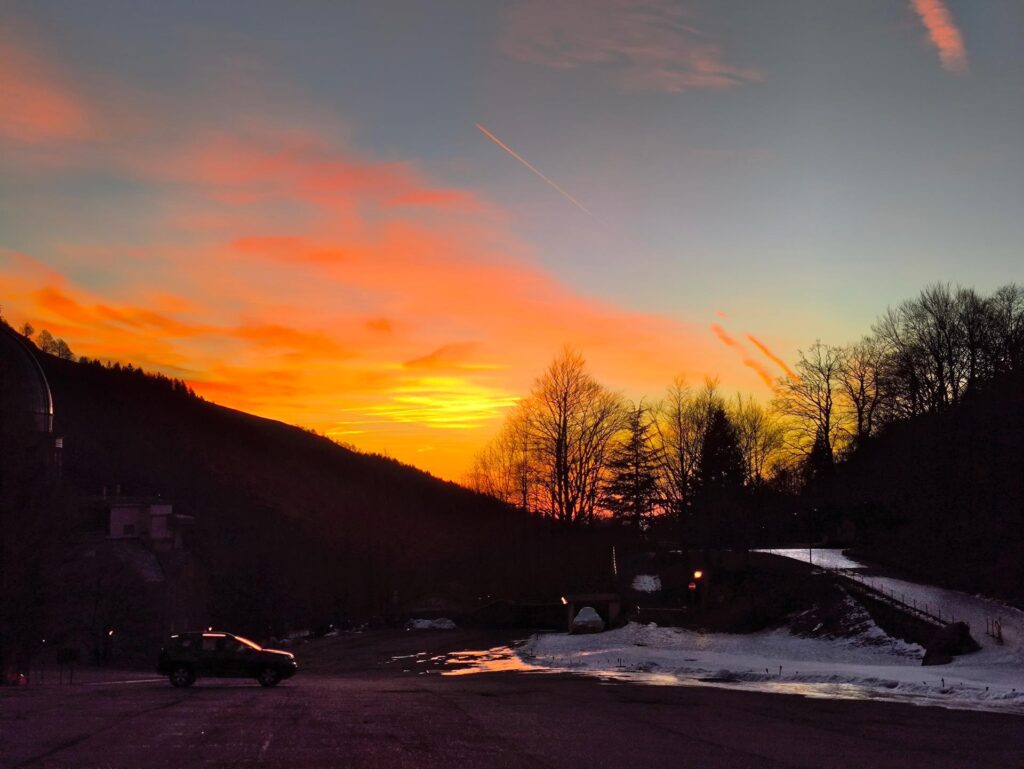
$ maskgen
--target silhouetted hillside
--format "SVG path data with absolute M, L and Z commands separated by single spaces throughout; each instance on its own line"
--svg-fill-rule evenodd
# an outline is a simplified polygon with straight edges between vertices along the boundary
M 825 495 L 832 513 L 850 515 L 858 524 L 858 537 L 866 554 L 949 585 L 1024 602 L 1024 374 L 1018 372 L 995 379 L 972 393 L 960 403 L 943 410 L 894 423 L 862 445 L 839 468 Z
M 39 353 L 54 395 L 56 432 L 64 437 L 65 482 L 84 495 L 119 488 L 123 494 L 161 494 L 180 512 L 196 516 L 195 547 L 210 574 L 211 620 L 259 634 L 313 622 L 383 617 L 393 606 L 433 592 L 469 597 L 488 592 L 507 594 L 520 590 L 517 548 L 529 524 L 526 518 L 498 502 L 389 459 L 354 452 L 301 429 L 208 403 L 190 394 L 183 385 L 134 370 L 67 361 Z

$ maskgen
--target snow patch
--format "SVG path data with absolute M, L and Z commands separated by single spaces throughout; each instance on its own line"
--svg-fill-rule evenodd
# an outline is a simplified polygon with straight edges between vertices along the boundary
M 922 648 L 888 636 L 868 618 L 853 635 L 840 638 L 796 636 L 784 629 L 748 634 L 705 633 L 633 623 L 599 635 L 544 634 L 534 636 L 516 651 L 519 658 L 533 667 L 655 685 L 706 685 L 830 698 L 889 700 L 957 708 L 1024 712 L 1024 669 L 1006 666 L 970 666 L 964 656 L 948 667 L 921 667 Z
M 437 619 L 412 619 L 407 622 L 405 626 L 405 630 L 452 630 L 457 629 L 456 623 L 448 618 L 439 618 Z
M 660 591 L 663 586 L 659 575 L 637 574 L 632 582 L 632 589 L 645 593 L 652 593 Z

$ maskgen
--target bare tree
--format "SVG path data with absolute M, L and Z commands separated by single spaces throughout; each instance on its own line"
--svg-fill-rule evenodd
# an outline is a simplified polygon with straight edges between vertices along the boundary
M 600 494 L 615 440 L 626 425 L 622 398 L 599 384 L 587 373 L 582 356 L 567 348 L 536 381 L 531 392 L 508 417 L 500 433 L 477 458 L 469 480 L 473 487 L 531 511 L 539 512 L 567 526 L 592 522 L 600 502 Z
M 1024 367 L 1024 289 L 1014 283 L 999 288 L 989 300 L 988 304 L 992 334 L 992 345 L 996 374 Z
M 61 338 L 56 340 L 54 347 L 54 354 L 62 360 L 74 360 L 74 355 L 71 349 L 65 340 Z
M 538 466 L 537 481 L 543 492 L 545 513 L 566 526 L 592 521 L 597 507 L 599 490 L 613 440 L 624 425 L 622 399 L 596 382 L 585 369 L 585 361 L 579 353 L 566 348 L 537 381 L 531 394 L 530 424 L 531 452 Z
M 48 330 L 44 329 L 37 334 L 36 342 L 40 350 L 45 353 L 52 354 L 56 354 L 57 348 L 57 341 Z
M 738 444 L 743 457 L 745 472 L 745 483 L 749 486 L 761 485 L 785 444 L 785 428 L 776 414 L 749 396 L 745 398 L 738 394 L 729 412 L 730 420 L 736 431 Z
M 837 401 L 841 394 L 841 373 L 845 362 L 842 348 L 822 344 L 819 340 L 806 351 L 800 351 L 795 370 L 797 376 L 780 378 L 773 405 L 779 413 L 789 418 L 787 443 L 796 451 L 809 456 L 814 448 L 825 452 L 831 462 L 834 458 L 838 449 L 842 447 L 844 435 L 848 434 L 841 411 L 837 407 Z
M 957 403 L 970 391 L 982 385 L 998 373 L 1018 367 L 1024 360 L 1024 295 L 1016 285 L 1003 286 L 991 297 L 983 297 L 971 289 L 936 283 L 922 291 L 919 296 L 888 310 L 874 325 L 874 335 L 884 354 L 882 384 L 888 420 L 899 419 L 940 409 Z
M 682 378 L 677 378 L 670 387 L 658 408 L 655 422 L 661 458 L 661 489 L 666 509 L 679 517 L 684 514 L 691 500 L 693 485 L 701 455 L 701 448 L 716 405 L 721 404 L 717 380 L 707 379 L 704 388 L 696 393 L 689 389 Z
M 849 424 L 853 443 L 858 444 L 873 433 L 877 427 L 884 394 L 882 383 L 884 360 L 884 351 L 880 342 L 872 337 L 866 337 L 858 343 L 848 346 L 844 352 L 839 373 L 839 384 L 843 396 L 842 403 L 845 418 L 843 424 Z
M 468 481 L 469 486 L 475 490 L 501 499 L 526 511 L 534 508 L 534 471 L 530 449 L 530 401 L 526 399 L 519 402 L 506 419 L 499 433 L 476 457 Z

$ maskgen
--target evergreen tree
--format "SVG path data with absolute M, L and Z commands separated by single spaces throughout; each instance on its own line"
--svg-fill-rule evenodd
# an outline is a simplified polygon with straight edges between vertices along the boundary
M 713 408 L 707 430 L 703 439 L 697 471 L 694 505 L 699 537 L 706 545 L 727 536 L 726 532 L 734 529 L 733 523 L 743 503 L 745 468 L 743 456 L 736 430 L 722 405 L 717 403 Z
M 603 490 L 603 506 L 616 518 L 629 522 L 639 530 L 644 528 L 655 511 L 658 498 L 658 469 L 659 453 L 655 443 L 654 426 L 648 409 L 642 402 L 630 410 L 627 418 L 628 438 L 616 448 L 609 463 L 609 476 Z
M 834 468 L 834 458 L 827 439 L 823 434 L 819 432 L 805 461 L 804 467 L 805 483 L 811 485 L 830 477 Z

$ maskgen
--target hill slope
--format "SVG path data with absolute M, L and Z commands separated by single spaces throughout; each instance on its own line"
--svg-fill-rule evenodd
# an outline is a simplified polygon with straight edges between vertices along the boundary
M 90 495 L 119 486 L 123 494 L 161 494 L 180 512 L 196 516 L 195 547 L 209 573 L 210 616 L 213 621 L 256 632 L 317 622 L 382 617 L 396 600 L 402 604 L 433 591 L 466 595 L 487 591 L 514 591 L 515 547 L 529 525 L 525 517 L 492 500 L 389 459 L 357 453 L 300 429 L 205 402 L 177 383 L 129 369 L 66 361 L 38 353 L 54 394 L 56 432 L 64 437 L 65 482 L 77 492 Z
M 826 496 L 831 507 L 856 519 L 863 555 L 892 564 L 936 582 L 972 592 L 981 592 L 1024 604 L 1024 373 L 1018 372 L 999 379 L 947 410 L 895 423 L 854 452 L 840 468 Z

